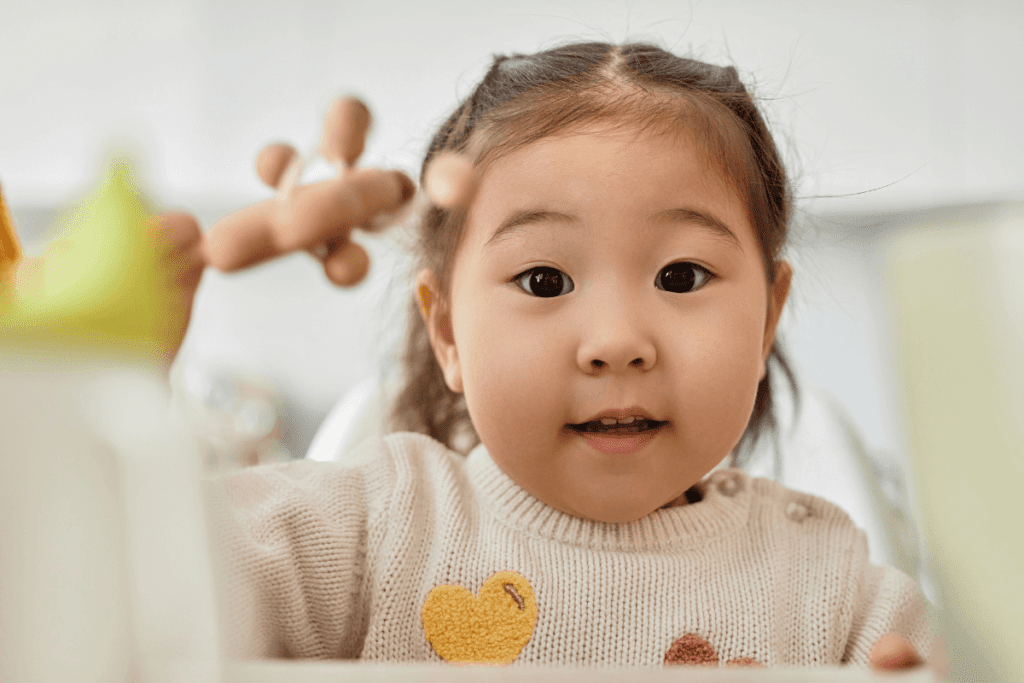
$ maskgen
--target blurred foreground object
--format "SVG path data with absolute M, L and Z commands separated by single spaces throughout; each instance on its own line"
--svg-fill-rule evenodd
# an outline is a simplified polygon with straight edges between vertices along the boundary
M 214 682 L 220 680 L 219 645 L 212 574 L 200 486 L 200 456 L 185 431 L 170 415 L 167 389 L 161 373 L 153 369 L 89 362 L 83 359 L 27 359 L 0 348 L 0 606 L 0 683 L 45 683 Z
M 222 369 L 210 368 L 184 357 L 176 363 L 171 375 L 172 394 L 182 415 L 187 421 L 189 430 L 201 445 L 206 457 L 205 467 L 208 474 L 227 472 L 244 467 L 292 460 L 292 455 L 282 444 L 282 400 L 274 385 L 266 379 Z
M 1024 631 L 1024 445 L 1024 205 L 1002 205 L 964 221 L 953 209 L 930 223 L 908 226 L 888 247 L 888 279 L 893 293 L 892 310 L 898 342 L 909 442 L 930 553 L 942 603 L 941 619 L 948 643 L 951 681 L 1024 681 L 1024 665 L 1018 650 Z
M 11 216 L 6 206 L 1 187 L 0 189 L 0 289 L 4 288 L 3 278 L 7 275 L 9 270 L 19 262 L 22 256 L 20 246 Z
M 173 268 L 162 258 L 164 243 L 124 163 L 115 162 L 95 193 L 64 219 L 61 232 L 40 258 L 23 257 L 4 206 L 0 303 L 0 683 L 109 683 L 190 681 L 212 683 L 220 679 L 219 644 L 212 576 L 201 492 L 199 454 L 186 429 L 172 415 L 162 364 L 167 349 L 175 347 L 182 306 L 175 306 Z
M 7 277 L 0 277 L 0 345 L 30 351 L 59 350 L 63 353 L 92 355 L 98 352 L 155 360 L 165 356 L 167 348 L 175 347 L 184 314 L 173 298 L 173 280 L 166 266 L 161 263 L 158 232 L 125 162 L 114 161 L 99 188 L 82 204 L 63 218 L 59 236 L 50 243 L 43 257 L 22 259 L 9 219 L 5 219 L 4 257 L 9 265 Z

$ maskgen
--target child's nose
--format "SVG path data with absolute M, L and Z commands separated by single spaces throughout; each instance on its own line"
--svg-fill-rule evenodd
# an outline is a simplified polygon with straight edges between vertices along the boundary
M 608 363 L 600 359 L 594 359 L 590 360 L 591 367 L 596 371 L 608 366 L 617 367 L 617 364 L 612 363 Z M 628 365 L 643 369 L 647 369 L 647 362 L 642 358 L 639 357 L 632 360 Z
M 622 301 L 617 303 L 605 301 L 597 310 L 586 311 L 580 324 L 580 341 L 576 360 L 581 371 L 588 374 L 605 372 L 648 371 L 657 363 L 657 354 L 653 338 L 653 321 L 648 320 L 643 312 L 634 302 Z

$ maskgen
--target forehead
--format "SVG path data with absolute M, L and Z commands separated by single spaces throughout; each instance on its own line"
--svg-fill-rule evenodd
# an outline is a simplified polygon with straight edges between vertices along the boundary
M 532 212 L 567 215 L 585 224 L 616 220 L 633 222 L 639 216 L 691 213 L 710 217 L 726 228 L 722 234 L 734 233 L 741 244 L 755 240 L 744 202 L 716 164 L 709 162 L 689 131 L 661 132 L 629 127 L 603 128 L 593 127 L 543 138 L 496 157 L 484 163 L 480 189 L 469 211 L 466 240 L 481 249 L 513 215 L 528 215 Z

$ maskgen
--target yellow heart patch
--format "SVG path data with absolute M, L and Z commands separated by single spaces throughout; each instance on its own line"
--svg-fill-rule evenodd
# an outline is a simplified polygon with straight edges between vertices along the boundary
M 449 662 L 466 663 L 509 664 L 516 658 L 531 637 L 537 616 L 537 607 L 532 587 L 525 577 L 515 571 L 503 571 L 493 575 L 481 586 L 478 598 L 461 585 L 443 585 L 432 588 L 421 611 L 426 638 L 438 655 Z

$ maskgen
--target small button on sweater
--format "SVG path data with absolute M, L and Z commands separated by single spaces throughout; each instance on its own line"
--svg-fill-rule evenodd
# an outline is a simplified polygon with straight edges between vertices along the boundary
M 677 664 L 794 666 L 867 665 L 870 648 L 886 632 L 902 633 L 926 659 L 932 650 L 923 601 L 913 581 L 895 569 L 869 564 L 866 537 L 842 510 L 824 500 L 733 469 L 716 470 L 704 480 L 700 502 L 658 510 L 633 523 L 613 524 L 572 517 L 535 499 L 501 471 L 481 444 L 465 457 L 422 434 L 400 433 L 366 442 L 346 464 L 298 462 L 249 469 L 210 484 L 210 501 L 227 648 L 232 656 L 360 659 L 369 662 L 481 662 L 513 665 L 671 666 Z

